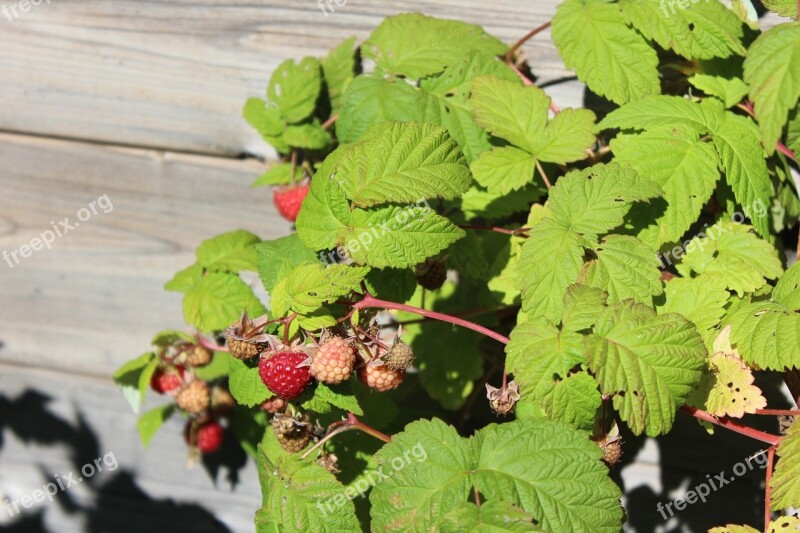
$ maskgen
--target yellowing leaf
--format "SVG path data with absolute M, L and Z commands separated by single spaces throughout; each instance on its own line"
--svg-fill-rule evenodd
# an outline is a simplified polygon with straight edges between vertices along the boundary
M 765 408 L 767 403 L 759 388 L 753 385 L 754 379 L 752 372 L 741 359 L 737 351 L 730 346 L 730 326 L 726 326 L 714 342 L 714 353 L 709 359 L 709 364 L 713 377 L 713 383 L 708 395 L 706 402 L 707 411 L 715 416 L 728 416 L 740 419 L 746 413 L 753 413 L 757 410 Z

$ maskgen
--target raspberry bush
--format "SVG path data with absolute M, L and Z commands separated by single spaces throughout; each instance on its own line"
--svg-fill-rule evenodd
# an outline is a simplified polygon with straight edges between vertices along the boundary
M 251 98 L 244 106 L 244 117 L 280 155 L 254 185 L 272 187 L 278 212 L 296 223 L 296 233 L 269 242 L 244 229 L 212 237 L 197 248 L 196 262 L 176 274 L 165 287 L 183 294 L 183 315 L 192 333 L 165 331 L 153 339 L 154 350 L 122 366 L 115 378 L 136 411 L 150 388 L 167 402 L 142 414 L 138 427 L 145 446 L 163 422 L 177 413 L 187 418 L 186 439 L 192 454 L 214 453 L 225 439 L 236 440 L 258 463 L 264 500 L 254 519 L 257 531 L 473 531 L 483 526 L 512 531 L 619 531 L 624 519 L 620 489 L 608 475 L 626 449 L 619 428 L 654 437 L 669 432 L 679 412 L 763 442 L 769 447 L 764 528 L 793 522 L 777 515 L 800 502 L 800 432 L 795 425 L 769 433 L 748 426 L 749 415 L 796 415 L 769 405 L 754 381 L 756 373 L 781 373 L 797 398 L 795 369 L 800 367 L 800 265 L 786 269 L 785 243 L 796 239 L 800 202 L 792 175 L 800 142 L 800 23 L 787 21 L 761 33 L 743 3 L 693 2 L 666 15 L 659 0 L 565 0 L 552 19 L 510 47 L 477 26 L 410 13 L 387 18 L 363 44 L 349 38 L 323 58 L 288 59 L 275 70 L 264 98 Z M 603 104 L 591 109 L 560 109 L 535 82 L 537 59 L 520 57 L 519 45 L 548 28 L 564 62 Z M 268 309 L 239 274 L 255 270 L 269 295 Z M 797 20 L 795 0 L 773 0 L 767 6 Z M 363 486 L 365 477 L 391 468 L 392 475 Z M 722 525 L 719 531 L 750 531 Z

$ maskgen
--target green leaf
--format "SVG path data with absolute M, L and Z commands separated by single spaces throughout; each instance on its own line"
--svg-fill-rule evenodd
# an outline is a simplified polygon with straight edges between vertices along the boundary
M 336 167 L 336 178 L 346 195 L 356 206 L 367 207 L 385 203 L 416 202 L 423 199 L 438 198 L 450 199 L 458 197 L 468 189 L 472 181 L 469 169 L 456 141 L 443 128 L 429 124 L 412 122 L 390 122 L 372 128 L 366 140 L 347 148 Z
M 348 86 L 341 100 L 340 117 L 336 123 L 336 133 L 340 143 L 352 143 L 358 141 L 370 127 L 381 122 L 394 121 L 422 120 L 424 99 L 421 92 L 402 80 L 385 80 L 369 75 L 358 75 Z
M 304 244 L 296 234 L 287 236 L 255 245 L 257 257 L 258 271 L 265 289 L 270 292 L 279 281 L 289 276 L 293 269 L 302 264 L 316 261 L 319 257 Z
M 397 268 L 411 267 L 437 254 L 454 242 L 464 236 L 465 232 L 446 219 L 427 208 L 413 207 L 389 206 L 381 208 L 366 210 L 357 209 L 353 211 L 348 227 L 340 233 L 338 242 L 345 247 L 349 255 L 355 262 L 378 268 L 392 267 Z
M 249 98 L 246 102 L 243 109 L 243 115 L 246 121 L 264 138 L 275 137 L 281 135 L 285 127 L 285 123 L 278 109 L 270 106 L 263 100 L 259 98 Z
M 786 435 L 779 444 L 776 452 L 779 458 L 775 467 L 774 474 L 770 481 L 771 495 L 770 509 L 779 512 L 790 507 L 800 507 L 800 424 L 795 422 L 791 426 Z
M 537 179 L 533 184 L 517 191 L 513 194 L 504 194 L 485 190 L 477 186 L 473 187 L 463 195 L 460 202 L 462 211 L 470 218 L 480 218 L 486 220 L 497 220 L 505 218 L 512 214 L 524 211 L 529 211 L 532 203 L 536 202 L 544 193 L 544 184 Z
M 143 414 L 137 421 L 137 428 L 143 447 L 147 448 L 151 440 L 155 434 L 161 427 L 172 415 L 176 410 L 176 406 L 173 402 L 153 409 Z
M 533 147 L 533 152 L 540 161 L 562 164 L 585 159 L 587 155 L 586 150 L 592 146 L 596 139 L 593 133 L 596 118 L 593 112 L 587 109 L 575 109 L 567 108 L 559 111 L 549 123 L 543 133 L 534 140 Z
M 305 57 L 298 64 L 290 59 L 285 60 L 274 70 L 267 89 L 268 98 L 275 103 L 283 116 L 290 123 L 297 123 L 309 117 L 314 111 L 321 86 L 321 79 L 320 64 L 315 58 Z
M 285 281 L 285 296 L 288 308 L 303 314 L 311 313 L 320 308 L 323 304 L 331 302 L 337 298 L 359 288 L 369 269 L 365 267 L 357 267 L 341 264 L 335 264 L 327 266 L 320 263 L 313 263 L 309 264 L 302 264 L 294 268 Z
M 415 276 L 411 269 L 373 269 L 366 275 L 365 282 L 370 293 L 380 299 L 398 302 L 407 302 L 413 295 L 418 285 Z
M 251 367 L 243 361 L 229 356 L 228 362 L 229 389 L 238 404 L 250 407 L 258 406 L 273 395 L 271 393 L 260 378 L 258 366 Z
M 329 99 L 331 103 L 331 110 L 332 114 L 338 112 L 342 104 L 342 96 L 349 84 L 354 78 L 356 74 L 356 37 L 351 37 L 343 41 L 326 56 L 321 62 L 325 82 L 328 92 Z
M 742 22 L 733 12 L 718 1 L 710 1 L 694 2 L 686 6 L 659 0 L 621 0 L 620 4 L 625 21 L 633 26 L 646 37 L 653 40 L 666 49 L 671 49 L 687 59 L 708 59 L 716 57 L 725 58 L 733 54 L 744 55 L 745 50 L 741 42 L 743 37 Z
M 359 531 L 360 527 L 350 495 L 345 495 L 345 487 L 329 472 L 310 459 L 301 459 L 297 454 L 283 454 L 275 461 L 271 461 L 260 444 L 258 452 L 258 469 L 263 498 L 262 507 L 256 514 L 256 528 L 259 533 L 269 531 Z
M 796 154 L 800 154 L 800 103 L 794 111 L 787 126 L 786 146 Z
M 795 262 L 779 279 L 772 293 L 772 300 L 778 303 L 793 311 L 800 310 L 800 263 Z
M 597 124 L 597 131 L 615 128 L 634 130 L 638 131 L 661 127 L 671 127 L 678 123 L 690 126 L 699 133 L 703 134 L 715 128 L 724 117 L 722 106 L 708 104 L 707 99 L 698 104 L 679 96 L 660 96 L 650 96 L 638 101 L 629 103 L 611 112 Z
M 522 294 L 522 309 L 531 316 L 543 316 L 555 322 L 559 319 L 563 306 L 563 294 L 567 287 L 576 281 L 583 264 L 583 239 L 576 233 L 559 225 L 555 220 L 546 219 L 530 230 L 536 238 L 527 239 L 523 245 L 517 271 L 518 286 Z
M 589 366 L 594 373 L 603 393 L 613 395 L 613 404 L 635 435 L 645 432 L 650 437 L 668 432 L 673 423 L 677 408 L 683 404 L 693 385 L 698 381 L 705 366 L 706 349 L 693 324 L 681 316 L 674 314 L 657 315 L 651 307 L 629 301 L 624 301 L 609 308 L 601 314 L 592 334 L 585 339 L 585 348 Z
M 766 302 L 761 301 L 744 305 L 732 313 L 726 321 L 732 325 L 731 340 L 737 347 L 743 360 L 754 367 L 770 370 L 781 370 L 800 367 L 800 315 L 777 302 L 772 301 Z
M 676 277 L 665 284 L 666 302 L 656 310 L 659 314 L 672 313 L 680 314 L 695 325 L 699 333 L 707 340 L 725 314 L 725 308 L 731 295 L 726 289 L 724 283 L 718 279 L 706 279 L 702 276 L 697 278 L 684 278 Z
M 166 290 L 185 293 L 194 287 L 201 281 L 203 274 L 203 267 L 196 263 L 176 273 L 171 280 L 166 283 L 164 287 Z
M 154 353 L 150 352 L 147 352 L 136 358 L 130 360 L 125 363 L 114 373 L 113 378 L 116 381 L 120 380 L 128 374 L 140 371 L 152 361 L 155 357 Z
M 783 272 L 782 264 L 775 249 L 770 243 L 759 238 L 751 232 L 752 227 L 728 221 L 720 221 L 693 239 L 686 248 L 686 252 L 681 263 L 676 265 L 679 272 L 687 278 L 692 271 L 705 279 L 713 278 L 718 279 L 728 288 L 740 295 L 754 291 L 765 285 L 768 279 L 775 279 Z
M 320 150 L 328 146 L 332 141 L 332 135 L 315 119 L 313 122 L 306 124 L 293 125 L 287 126 L 282 138 L 283 141 L 292 147 L 301 148 L 312 150 Z
M 655 251 L 635 237 L 623 235 L 608 235 L 595 249 L 597 259 L 588 262 L 579 276 L 579 281 L 589 286 L 601 289 L 608 293 L 608 303 L 615 303 L 630 298 L 642 303 L 651 303 L 653 296 L 660 295 L 663 291 L 658 264 L 658 258 Z
M 590 329 L 596 321 L 600 313 L 604 309 L 609 295 L 600 289 L 588 287 L 584 285 L 575 284 L 568 287 L 564 296 L 564 308 L 562 318 L 562 323 L 564 331 L 572 331 L 577 332 Z
M 744 80 L 750 87 L 750 98 L 754 104 L 754 111 L 759 123 L 761 140 L 766 151 L 770 156 L 775 150 L 775 144 L 780 139 L 782 130 L 787 121 L 789 111 L 795 107 L 800 97 L 800 23 L 795 22 L 775 26 L 758 36 L 749 49 L 744 64 Z
M 565 422 L 576 428 L 591 431 L 594 423 L 596 414 L 601 405 L 602 401 L 597 384 L 592 376 L 582 371 L 567 376 L 565 379 L 556 381 L 552 393 L 543 398 L 542 405 L 548 415 L 551 419 Z
M 146 390 L 143 391 L 141 385 L 143 375 L 148 374 L 146 378 L 148 382 L 158 362 L 156 355 L 150 351 L 136 358 L 128 361 L 116 371 L 113 377 L 114 381 L 120 388 L 123 395 L 126 399 L 131 407 L 134 413 L 138 413 L 143 401 Z
M 530 420 L 491 425 L 480 430 L 472 440 L 474 452 L 477 456 L 473 479 L 478 491 L 488 500 L 504 498 L 533 515 L 542 529 L 546 531 L 595 532 L 619 532 L 623 513 L 620 503 L 620 490 L 608 476 L 608 470 L 600 459 L 602 453 L 598 446 L 586 437 L 586 433 L 575 430 L 565 424 L 544 420 Z M 431 456 L 439 456 L 429 449 Z
M 639 33 L 625 24 L 617 4 L 606 3 L 601 0 L 567 0 L 559 5 L 552 22 L 552 39 L 567 67 L 575 70 L 579 79 L 587 84 L 592 91 L 616 103 L 621 104 L 661 92 L 657 68 L 658 60 L 656 52 Z
M 228 369 L 229 365 L 228 360 L 231 358 L 227 352 L 222 352 L 218 351 L 213 353 L 212 359 L 210 363 L 201 367 L 195 367 L 194 370 L 195 377 L 205 381 L 211 381 L 228 375 Z
M 650 178 L 663 188 L 667 209 L 637 235 L 646 243 L 657 248 L 663 243 L 678 241 L 698 218 L 703 207 L 710 199 L 720 175 L 718 167 L 720 163 L 716 152 L 710 144 L 699 141 L 700 135 L 688 126 L 677 125 L 669 129 L 659 128 L 636 135 L 621 135 L 612 140 L 610 145 L 618 162 L 629 164 L 642 175 Z M 653 210 L 648 206 L 642 206 L 642 210 Z
M 244 270 L 257 271 L 257 263 L 254 245 L 261 242 L 260 238 L 251 232 L 244 230 L 237 230 L 224 233 L 201 243 L 196 250 L 197 262 L 206 270 L 212 272 L 220 271 L 237 272 Z
M 790 17 L 796 20 L 800 17 L 800 13 L 798 11 L 798 6 L 795 0 L 763 0 L 764 6 L 783 17 Z
M 662 195 L 663 191 L 659 185 L 627 166 L 623 166 L 613 162 L 608 164 L 598 164 L 581 171 L 573 171 L 562 177 L 550 191 L 548 206 L 555 220 L 561 225 L 571 231 L 593 238 L 622 224 L 623 220 L 633 202 L 642 201 Z
M 167 347 L 175 344 L 188 343 L 195 343 L 196 341 L 193 336 L 178 330 L 163 330 L 156 334 L 151 341 L 151 345 L 159 347 Z
M 362 57 L 375 61 L 377 69 L 388 74 L 405 76 L 416 79 L 441 72 L 446 66 L 460 61 L 466 53 L 476 49 L 492 55 L 500 55 L 506 51 L 506 46 L 499 40 L 487 34 L 478 26 L 458 21 L 432 18 L 418 13 L 408 13 L 385 18 L 362 45 Z
M 481 533 L 521 532 L 528 531 L 542 531 L 533 524 L 531 515 L 508 502 L 498 500 L 482 501 L 480 508 L 472 502 L 465 502 L 450 510 L 446 514 L 440 525 L 442 533 L 460 533 L 466 531 Z
M 251 316 L 258 316 L 265 313 L 264 307 L 255 296 L 249 286 L 236 275 L 228 273 L 209 273 L 203 277 L 199 283 L 185 294 L 183 302 L 183 310 L 185 321 L 203 331 L 222 330 L 237 320 L 241 315 L 242 311 L 246 309 Z
M 749 90 L 748 86 L 738 77 L 734 77 L 729 79 L 721 76 L 702 74 L 694 74 L 688 81 L 695 87 L 701 90 L 708 95 L 719 98 L 724 104 L 726 108 L 731 108 L 741 101 L 748 94 Z
M 311 398 L 303 402 L 303 408 L 318 413 L 327 413 L 331 411 L 331 405 L 346 412 L 351 412 L 357 415 L 363 415 L 364 413 L 353 390 L 352 382 L 349 382 L 332 388 L 322 383 L 318 383 Z
M 308 247 L 314 250 L 333 248 L 337 245 L 337 234 L 349 224 L 351 214 L 348 202 L 338 185 L 323 169 L 327 169 L 325 163 L 312 180 L 309 192 L 304 200 L 296 221 L 297 235 Z M 326 162 L 337 154 L 341 154 L 340 148 L 327 157 Z
M 526 151 L 510 146 L 490 150 L 481 154 L 478 159 L 473 162 L 470 168 L 477 182 L 492 192 L 501 195 L 506 195 L 527 185 L 534 179 L 535 166 L 536 160 L 531 154 Z

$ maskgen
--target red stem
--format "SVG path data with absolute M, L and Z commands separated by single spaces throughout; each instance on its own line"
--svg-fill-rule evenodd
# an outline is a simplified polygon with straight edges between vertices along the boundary
M 459 224 L 458 227 L 465 229 L 483 230 L 496 232 L 504 234 L 512 235 L 516 235 L 520 234 L 525 233 L 530 229 L 528 228 L 508 229 L 506 228 L 491 226 L 474 225 L 464 224 Z
M 322 124 L 322 128 L 325 129 L 329 128 L 330 126 L 334 124 L 339 117 L 338 113 L 334 114 Z
M 361 301 L 355 303 L 353 307 L 357 309 L 376 308 L 381 308 L 405 311 L 467 328 L 489 337 L 501 343 L 506 344 L 510 341 L 508 338 L 500 334 L 489 329 L 469 321 L 448 315 L 411 306 L 404 304 L 388 301 L 378 299 L 367 293 Z
M 757 411 L 753 414 L 760 415 L 766 415 L 789 416 L 795 416 L 800 415 L 800 410 L 793 410 L 771 409 L 762 409 Z
M 515 52 L 526 42 L 534 36 L 539 33 L 545 30 L 551 26 L 551 21 L 548 21 L 530 31 L 516 42 L 506 53 L 503 60 L 507 63 L 510 63 L 512 59 Z
M 771 520 L 770 505 L 771 507 L 771 489 L 770 485 L 774 461 L 774 457 L 776 449 L 776 446 L 772 445 L 768 451 L 768 458 L 766 468 L 765 504 L 765 526 L 764 531 L 768 531 Z
M 199 333 L 195 337 L 198 345 L 209 350 L 214 351 L 228 352 L 230 350 L 225 346 L 217 345 L 209 341 L 203 337 Z
M 779 141 L 776 144 L 776 149 L 783 154 L 796 162 L 798 162 L 796 154 L 791 150 L 784 144 Z M 743 110 L 750 115 L 753 119 L 758 120 L 754 112 L 754 107 L 752 102 L 747 101 L 744 103 L 736 104 L 738 108 Z M 800 4 L 800 0 L 798 0 L 799 5 Z
M 757 430 L 734 421 L 726 417 L 718 418 L 702 410 L 684 404 L 679 410 L 701 420 L 720 426 L 732 431 L 749 437 L 771 445 L 776 445 L 781 441 L 781 437 Z

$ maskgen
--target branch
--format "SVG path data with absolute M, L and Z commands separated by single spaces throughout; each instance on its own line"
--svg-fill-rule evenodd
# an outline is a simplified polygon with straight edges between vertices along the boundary
M 459 224 L 458 227 L 465 229 L 483 230 L 496 232 L 509 235 L 518 235 L 526 233 L 530 229 L 525 227 L 514 229 L 508 229 L 499 227 L 489 226 L 473 225 L 463 224 Z
M 684 404 L 679 410 L 701 420 L 720 426 L 732 431 L 749 437 L 771 445 L 776 445 L 781 441 L 781 437 L 757 430 L 734 421 L 726 417 L 718 418 L 702 410 Z
M 764 531 L 768 531 L 771 520 L 770 505 L 771 507 L 771 490 L 770 485 L 774 461 L 774 457 L 776 449 L 775 444 L 769 448 L 766 469 L 765 498 L 765 511 L 764 509 L 765 526 Z
M 333 437 L 344 432 L 355 429 L 360 430 L 387 443 L 391 442 L 391 437 L 365 424 L 356 418 L 356 416 L 352 413 L 348 411 L 346 419 L 335 422 L 330 425 L 326 434 L 323 438 L 303 454 L 300 458 L 306 458 L 317 449 Z
M 537 34 L 545 30 L 551 26 L 551 21 L 549 21 L 535 28 L 530 31 L 516 42 L 506 53 L 503 60 L 507 63 L 511 63 L 514 53 L 526 42 Z
M 323 129 L 327 129 L 334 124 L 339 117 L 338 113 L 334 114 L 325 121 L 321 126 Z
M 475 331 L 493 339 L 503 344 L 507 344 L 510 340 L 502 335 L 489 329 L 469 321 L 445 314 L 427 310 L 403 304 L 378 299 L 367 293 L 363 299 L 352 306 L 356 309 L 377 308 L 391 309 L 404 311 L 460 326 Z
M 754 414 L 759 415 L 766 415 L 789 416 L 795 416 L 800 415 L 800 410 L 765 409 L 756 410 Z

